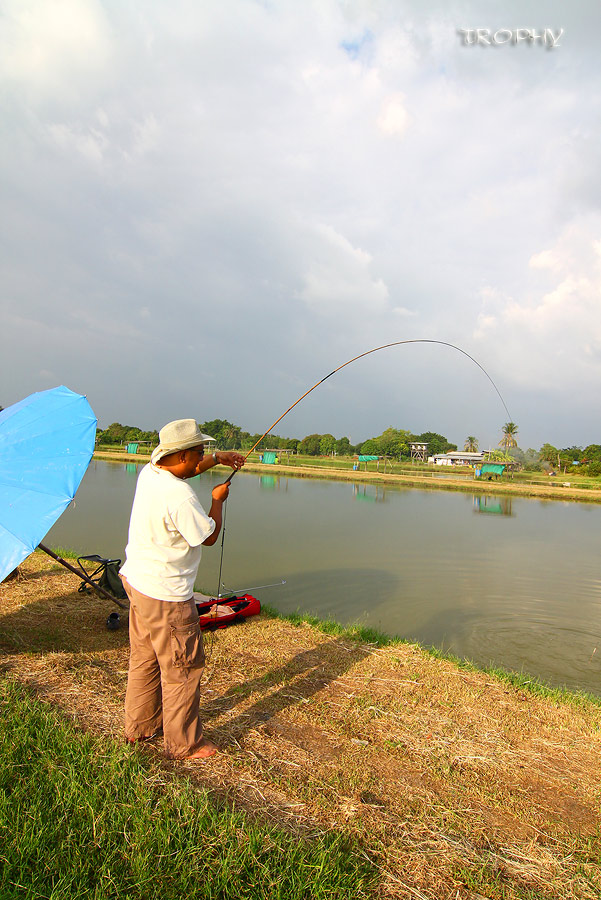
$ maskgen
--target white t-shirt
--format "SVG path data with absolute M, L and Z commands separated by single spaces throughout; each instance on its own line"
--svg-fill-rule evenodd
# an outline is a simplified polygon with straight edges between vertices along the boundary
M 201 556 L 201 545 L 215 530 L 215 522 L 205 512 L 192 488 L 184 480 L 152 464 L 147 464 L 139 474 L 131 515 L 125 562 L 120 571 L 136 590 L 153 598 L 175 602 L 191 598 Z

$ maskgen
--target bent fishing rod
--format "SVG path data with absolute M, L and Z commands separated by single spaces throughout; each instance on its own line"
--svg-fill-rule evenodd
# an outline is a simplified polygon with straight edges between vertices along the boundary
M 406 340 L 393 342 L 373 348 L 358 355 L 340 365 L 316 383 L 306 391 L 266 430 L 245 455 L 245 461 L 261 442 L 283 418 L 314 390 L 335 374 L 345 367 L 358 360 L 376 352 L 393 347 L 410 344 L 423 343 L 440 345 L 449 347 L 457 351 L 469 359 L 482 371 L 493 387 L 499 397 L 508 417 L 508 421 L 512 420 L 507 406 L 497 386 L 485 368 L 473 357 L 463 349 L 449 342 L 432 339 L 408 339 Z M 237 470 L 234 470 L 226 480 L 226 483 L 230 483 Z
M 432 339 L 407 339 L 400 341 L 393 342 L 373 348 L 358 355 L 340 365 L 317 382 L 305 392 L 283 413 L 275 421 L 261 436 L 244 456 L 244 462 L 261 442 L 283 418 L 314 390 L 339 371 L 354 362 L 376 352 L 398 346 L 419 343 L 435 344 L 448 347 L 459 352 L 470 360 L 481 370 L 492 385 L 500 400 L 508 416 L 508 421 L 512 420 L 507 406 L 497 386 L 485 368 L 473 357 L 463 349 L 449 342 Z M 225 509 L 222 526 L 220 562 L 218 581 L 218 598 L 221 597 L 222 576 L 225 530 Z M 238 470 L 234 469 L 224 483 L 229 484 Z

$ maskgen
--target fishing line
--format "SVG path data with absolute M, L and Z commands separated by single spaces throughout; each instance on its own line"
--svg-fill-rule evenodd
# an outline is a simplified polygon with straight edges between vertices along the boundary
M 222 506 L 222 533 L 218 582 L 217 603 L 215 609 L 215 618 L 217 621 L 217 606 L 221 597 L 221 580 L 223 563 L 225 530 L 226 522 L 227 498 Z M 211 661 L 215 640 L 215 634 L 213 629 L 208 633 L 210 634 L 209 646 L 205 646 L 205 658 L 206 662 Z M 206 678 L 207 684 L 210 679 L 211 675 Z
M 372 349 L 358 355 L 340 365 L 302 394 L 260 437 L 246 454 L 244 458 L 246 460 L 259 444 L 289 412 L 314 390 L 339 371 L 350 364 L 370 354 L 392 347 L 416 343 L 424 343 L 435 344 L 450 347 L 468 358 L 481 370 L 490 382 L 499 397 L 508 417 L 508 421 L 512 421 L 508 408 L 497 386 L 485 368 L 473 357 L 463 349 L 449 342 L 431 339 L 408 339 L 402 341 L 392 342 Z M 225 482 L 227 483 L 231 481 L 237 470 L 234 470 Z
M 222 508 L 222 533 L 220 553 L 219 575 L 218 578 L 217 606 L 221 597 L 222 573 L 224 549 L 224 543 L 226 524 L 227 497 Z M 208 648 L 205 644 L 205 658 L 207 662 L 211 659 L 215 640 L 215 635 L 212 629 L 210 632 L 210 639 Z M 217 609 L 215 609 L 215 617 L 217 620 Z M 210 680 L 210 676 L 208 676 L 206 681 Z
M 226 526 L 227 497 L 223 505 L 222 526 L 222 532 L 221 545 L 220 560 L 218 582 L 217 600 L 221 600 L 222 573 L 224 549 L 224 542 Z
M 260 585 L 247 587 L 230 590 L 221 582 L 221 586 L 225 589 L 228 594 L 232 594 L 234 596 L 242 595 L 254 590 L 265 589 L 272 587 L 284 585 L 286 584 L 286 580 L 282 580 L 277 582 L 264 585 Z

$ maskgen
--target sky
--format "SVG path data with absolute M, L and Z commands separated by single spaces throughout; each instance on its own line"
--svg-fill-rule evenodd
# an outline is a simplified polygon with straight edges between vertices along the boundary
M 484 448 L 498 444 L 505 421 L 517 422 L 521 448 L 601 443 L 601 277 L 600 58 L 601 24 L 598 2 L 423 0 L 85 0 L 0 0 L 0 230 L 0 405 L 6 407 L 31 393 L 63 384 L 88 398 L 103 428 L 116 421 L 151 430 L 175 418 L 226 419 L 251 432 L 262 432 L 314 383 L 348 360 L 377 346 L 404 340 L 445 342 L 409 344 L 378 351 L 344 368 L 303 400 L 275 430 L 290 438 L 326 432 L 358 442 L 391 427 L 441 433 L 460 446 L 473 434 Z

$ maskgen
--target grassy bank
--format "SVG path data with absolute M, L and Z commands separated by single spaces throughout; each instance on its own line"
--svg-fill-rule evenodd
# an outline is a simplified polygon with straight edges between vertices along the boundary
M 504 476 L 497 480 L 475 478 L 472 469 L 457 467 L 436 467 L 419 464 L 414 465 L 381 463 L 378 468 L 375 462 L 360 465 L 358 470 L 353 470 L 353 460 L 342 458 L 293 457 L 277 465 L 264 465 L 260 463 L 258 454 L 252 454 L 246 464 L 246 471 L 275 476 L 320 478 L 403 487 L 413 487 L 425 490 L 448 490 L 472 493 L 528 497 L 537 499 L 601 503 L 601 479 L 576 475 L 551 477 L 535 473 L 517 473 L 512 477 Z M 95 458 L 109 461 L 143 463 L 149 460 L 149 456 L 128 454 L 123 451 L 103 448 L 95 452 Z
M 11 679 L 0 683 L 2 730 L 0 734 L 0 842 L 2 858 L 0 894 L 3 898 L 51 898 L 57 900 L 118 897 L 170 900 L 184 897 L 213 898 L 338 898 L 370 896 L 375 871 L 341 833 L 321 835 L 303 841 L 277 827 L 268 828 L 182 778 L 168 777 L 151 759 L 109 739 L 81 731 L 53 706 L 40 701 L 34 694 Z
M 171 763 L 162 758 L 160 739 L 133 750 L 120 744 L 128 651 L 126 630 L 110 632 L 103 627 L 110 609 L 104 601 L 78 594 L 76 578 L 39 553 L 25 562 L 22 577 L 0 587 L 0 660 L 4 683 L 5 751 L 9 764 L 2 809 L 11 827 L 3 836 L 2 865 L 10 873 L 8 897 L 47 896 L 49 882 L 83 891 L 82 865 L 91 897 L 190 896 L 229 896 L 215 880 L 212 895 L 199 883 L 212 874 L 195 857 L 214 861 L 216 878 L 225 878 L 218 853 L 229 859 L 234 896 L 277 897 L 277 883 L 289 885 L 281 896 L 332 897 L 419 898 L 430 900 L 557 900 L 590 900 L 601 896 L 600 861 L 601 710 L 597 702 L 512 681 L 500 673 L 482 671 L 360 629 L 342 630 L 333 624 L 263 616 L 208 638 L 201 714 L 208 734 L 222 751 L 206 763 Z M 136 878 L 146 891 L 135 894 Z
M 486 667 L 478 666 L 471 661 L 440 650 L 434 647 L 419 647 L 423 652 L 434 659 L 447 660 L 459 668 L 467 671 L 484 673 L 520 689 L 561 702 L 578 706 L 582 704 L 601 707 L 601 696 L 581 691 L 572 691 L 566 688 L 552 686 L 530 675 L 506 670 L 498 667 Z M 263 604 L 262 611 L 263 615 L 300 625 L 307 624 L 323 633 L 358 642 L 377 648 L 396 646 L 418 646 L 408 640 L 384 634 L 378 630 L 358 625 L 346 626 L 331 620 L 324 620 L 309 614 L 294 613 L 283 614 L 274 608 Z

